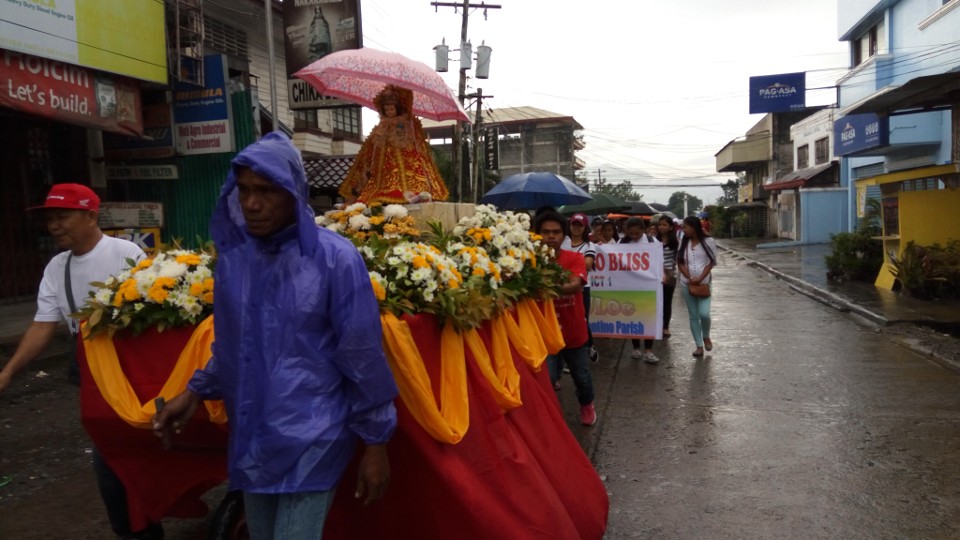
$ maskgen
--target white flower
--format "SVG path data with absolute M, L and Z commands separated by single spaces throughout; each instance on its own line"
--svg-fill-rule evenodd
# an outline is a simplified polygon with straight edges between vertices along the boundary
M 339 233 L 341 230 L 341 224 L 335 222 L 325 226 L 327 229 L 333 232 Z
M 110 304 L 113 297 L 113 290 L 106 288 L 102 288 L 97 291 L 95 295 L 95 301 L 101 304 L 108 305 Z
M 187 265 L 182 263 L 178 263 L 174 260 L 166 260 L 161 263 L 157 271 L 158 277 L 165 277 L 178 278 L 184 275 L 188 269 Z M 156 266 L 155 262 L 154 266 Z
M 364 203 L 357 202 L 352 204 L 344 209 L 344 212 L 347 213 L 361 212 L 367 208 Z
M 406 217 L 408 213 L 407 209 L 403 205 L 395 204 L 388 204 L 383 209 L 383 217 L 387 220 Z
M 350 219 L 348 221 L 350 228 L 357 230 L 369 230 L 370 226 L 370 220 L 367 216 L 360 214 L 348 218 Z
M 411 279 L 419 283 L 426 283 L 431 278 L 433 273 L 431 269 L 427 268 L 418 268 L 411 273 Z
M 364 259 L 369 261 L 375 258 L 375 254 L 374 250 L 370 247 L 366 245 L 359 246 L 359 250 Z

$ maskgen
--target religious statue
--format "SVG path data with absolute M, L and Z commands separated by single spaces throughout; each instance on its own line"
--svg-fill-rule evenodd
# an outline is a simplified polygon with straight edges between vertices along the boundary
M 374 101 L 380 114 L 380 121 L 373 129 L 362 146 L 338 192 L 349 202 L 360 201 L 366 203 L 414 203 L 448 199 L 447 188 L 435 164 L 420 122 L 412 113 L 413 93 L 409 90 L 388 84 L 377 96 Z

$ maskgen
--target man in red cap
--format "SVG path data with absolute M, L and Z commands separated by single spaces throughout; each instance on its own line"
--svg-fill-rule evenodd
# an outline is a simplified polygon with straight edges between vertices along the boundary
M 25 333 L 14 354 L 0 372 L 0 393 L 9 385 L 13 376 L 34 359 L 50 344 L 61 321 L 65 321 L 74 336 L 79 332 L 79 323 L 69 315 L 79 310 L 92 289 L 91 282 L 103 282 L 128 267 L 128 260 L 137 261 L 145 257 L 143 250 L 132 242 L 104 235 L 98 225 L 99 197 L 88 186 L 68 183 L 53 185 L 43 205 L 27 209 L 42 213 L 48 230 L 59 248 L 65 250 L 53 258 L 45 268 L 37 299 L 38 308 L 33 322 Z M 129 530 L 125 491 L 122 484 L 102 460 L 95 448 L 93 459 L 98 483 L 114 533 L 123 538 L 161 538 L 153 530 L 135 534 Z

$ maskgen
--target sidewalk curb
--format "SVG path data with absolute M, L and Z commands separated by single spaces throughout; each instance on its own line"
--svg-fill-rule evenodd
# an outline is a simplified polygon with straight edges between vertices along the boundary
M 790 285 L 792 289 L 839 311 L 857 315 L 878 326 L 884 327 L 889 325 L 890 321 L 883 316 L 850 301 L 836 294 L 813 285 L 796 277 L 791 276 L 755 259 L 746 256 L 730 248 L 717 244 L 720 249 L 747 262 L 751 266 L 761 269 Z
M 798 278 L 784 273 L 766 264 L 756 260 L 728 247 L 718 244 L 719 249 L 726 252 L 732 256 L 746 261 L 748 265 L 762 270 L 787 283 L 791 289 L 844 313 L 852 313 L 872 324 L 878 326 L 877 331 L 891 325 L 891 321 L 881 315 L 869 310 L 838 295 L 815 286 Z M 949 370 L 960 373 L 960 365 L 950 358 L 940 354 L 916 339 L 890 335 L 894 342 L 898 345 L 930 359 Z M 911 321 L 896 321 L 900 322 L 917 324 Z

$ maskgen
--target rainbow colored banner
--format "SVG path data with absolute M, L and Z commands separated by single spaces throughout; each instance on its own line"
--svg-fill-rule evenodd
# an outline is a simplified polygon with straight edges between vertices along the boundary
M 661 282 L 663 271 L 663 256 L 662 245 L 658 242 L 625 244 L 606 244 L 598 247 L 593 270 L 588 278 L 591 284 L 590 327 L 594 337 L 646 339 L 662 339 L 662 310 L 663 303 Z

